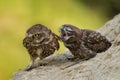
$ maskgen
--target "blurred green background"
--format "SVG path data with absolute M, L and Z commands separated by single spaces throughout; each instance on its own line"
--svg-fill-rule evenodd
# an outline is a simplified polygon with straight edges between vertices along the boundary
M 80 27 L 81 28 L 96 29 L 103 25 L 108 20 L 118 13 L 119 13 L 120 9 L 120 5 L 119 7 L 120 2 L 116 0 L 0 0 L 0 46 L 0 62 L 1 60 L 0 67 L 0 80 L 8 80 L 13 77 L 14 72 L 15 72 L 26 67 L 29 63 L 29 56 L 26 49 L 23 47 L 22 42 L 23 38 L 25 37 L 25 33 L 28 28 L 33 25 L 37 23 L 40 23 L 47 26 L 54 32 L 59 35 L 59 29 L 62 24 L 66 24 L 67 23 L 75 25 Z M 62 53 L 65 49 L 65 48 L 61 43 L 61 47 L 59 51 L 55 53 Z

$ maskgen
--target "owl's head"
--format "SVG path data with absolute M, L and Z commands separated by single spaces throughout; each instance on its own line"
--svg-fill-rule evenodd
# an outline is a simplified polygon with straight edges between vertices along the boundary
M 32 39 L 31 42 L 33 45 L 37 45 L 40 44 L 45 41 L 48 37 L 50 32 L 51 32 L 48 28 L 43 25 L 39 24 L 35 24 L 37 25 L 34 25 L 30 28 L 27 30 L 26 35 L 27 38 Z
M 63 24 L 60 30 L 60 36 L 63 41 L 66 42 L 70 43 L 75 41 L 75 31 L 73 29 L 72 25 L 68 24 L 65 24 L 64 26 Z

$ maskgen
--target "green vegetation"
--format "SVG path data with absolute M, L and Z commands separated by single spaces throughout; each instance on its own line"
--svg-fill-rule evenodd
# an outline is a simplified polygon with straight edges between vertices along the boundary
M 74 0 L 1 0 L 0 3 L 0 39 L 0 62 L 1 60 L 0 67 L 0 80 L 7 80 L 12 77 L 12 76 L 17 70 L 22 69 L 29 64 L 29 56 L 26 49 L 23 47 L 22 42 L 22 41 L 25 36 L 25 32 L 28 28 L 34 24 L 39 23 L 43 24 L 47 26 L 54 32 L 59 35 L 59 29 L 62 24 L 64 24 L 69 23 L 77 26 L 81 26 L 79 27 L 82 28 L 96 29 L 104 24 L 108 19 L 104 11 L 95 9 L 95 10 L 90 8 L 90 7 L 85 6 L 83 3 L 78 2 Z M 55 53 L 60 53 L 64 51 L 65 49 L 65 48 L 61 43 L 61 47 L 59 51 Z

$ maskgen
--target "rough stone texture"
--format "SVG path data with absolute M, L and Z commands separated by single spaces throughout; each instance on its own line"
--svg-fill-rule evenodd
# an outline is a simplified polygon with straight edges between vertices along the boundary
M 50 63 L 46 66 L 41 66 L 30 71 L 25 71 L 21 70 L 15 73 L 14 78 L 13 80 L 120 80 L 120 14 L 116 16 L 112 19 L 113 20 L 108 21 L 103 27 L 97 30 L 98 31 L 102 34 L 106 36 L 112 43 L 112 46 L 106 51 L 102 53 L 97 54 L 97 56 L 89 60 L 85 61 L 81 61 L 76 64 L 73 64 L 76 62 L 71 62 L 67 60 L 67 56 L 68 57 L 72 56 L 68 50 L 66 51 L 62 54 L 55 54 L 49 57 L 44 60 L 46 63 L 46 61 Z

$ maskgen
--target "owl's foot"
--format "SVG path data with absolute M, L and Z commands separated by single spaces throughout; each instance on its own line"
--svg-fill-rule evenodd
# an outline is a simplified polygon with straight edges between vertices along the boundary
M 45 66 L 49 63 L 40 63 L 33 66 L 29 65 L 23 70 L 25 71 L 29 71 L 33 69 L 34 68 L 36 68 L 40 66 Z
M 39 63 L 39 66 L 45 66 L 49 63 Z
M 74 57 L 68 57 L 67 59 L 70 61 L 75 61 L 79 59 L 80 58 Z
M 66 58 L 70 61 L 80 61 L 78 60 L 83 61 L 88 60 L 92 57 L 83 57 L 85 58 L 77 57 L 73 57 L 71 58 Z
M 25 71 L 29 71 L 33 69 L 34 68 L 36 67 L 34 67 L 29 65 L 23 70 Z

